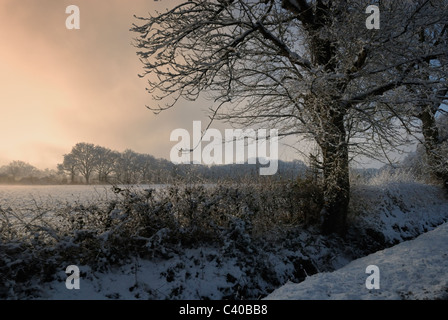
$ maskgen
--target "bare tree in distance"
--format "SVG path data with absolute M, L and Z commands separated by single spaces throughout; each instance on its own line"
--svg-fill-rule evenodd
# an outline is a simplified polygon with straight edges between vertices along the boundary
M 139 171 L 138 164 L 138 160 L 139 154 L 131 149 L 127 149 L 121 153 L 116 165 L 117 180 L 121 183 L 126 184 L 131 184 L 137 181 L 138 171 Z
M 76 170 L 84 177 L 86 184 L 90 184 L 90 179 L 92 174 L 97 168 L 98 158 L 96 154 L 96 149 L 94 144 L 86 143 L 77 143 L 72 149 L 70 155 L 72 159 L 76 165 Z
M 2 167 L 1 170 L 2 171 L 11 176 L 13 182 L 15 182 L 19 179 L 24 178 L 29 178 L 34 176 L 38 174 L 38 169 L 32 165 L 26 162 L 18 160 L 13 160 L 15 161 L 11 161 L 8 165 Z
M 96 168 L 97 173 L 98 171 L 98 179 L 100 183 L 108 183 L 110 176 L 116 168 L 116 164 L 120 157 L 120 153 L 116 151 L 111 150 L 111 149 L 100 146 L 95 146 Z
M 156 113 L 172 107 L 181 99 L 196 100 L 202 94 L 208 95 L 214 103 L 210 110 L 212 119 L 223 120 L 243 126 L 268 126 L 279 129 L 281 136 L 294 135 L 315 141 L 320 149 L 322 157 L 320 165 L 323 171 L 324 203 L 321 213 L 322 230 L 326 233 L 336 232 L 344 233 L 350 196 L 349 161 L 354 155 L 363 154 L 373 157 L 387 156 L 390 149 L 409 143 L 406 134 L 412 134 L 403 106 L 411 101 L 403 101 L 402 93 L 411 85 L 416 89 L 427 86 L 435 80 L 422 77 L 414 71 L 421 61 L 444 61 L 447 54 L 445 44 L 419 40 L 419 29 L 431 30 L 447 24 L 448 8 L 445 0 L 381 1 L 381 30 L 366 30 L 366 2 L 361 0 L 338 1 L 276 0 L 195 0 L 185 1 L 162 13 L 147 17 L 138 17 L 140 24 L 134 24 L 131 30 L 139 34 L 134 43 L 145 70 L 140 76 L 148 79 L 148 91 L 155 100 L 172 101 L 150 108 Z
M 72 154 L 64 154 L 63 157 L 63 162 L 57 165 L 58 171 L 63 172 L 67 172 L 70 176 L 70 183 L 73 184 L 75 183 L 75 179 L 77 172 L 77 163 Z

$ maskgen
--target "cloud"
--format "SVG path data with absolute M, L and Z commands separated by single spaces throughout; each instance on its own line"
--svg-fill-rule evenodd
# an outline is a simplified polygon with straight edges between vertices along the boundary
M 155 9 L 163 10 L 170 5 L 169 1 L 154 2 L 145 0 L 125 1 L 114 0 L 76 1 L 81 13 L 81 30 L 67 30 L 65 26 L 66 14 L 65 9 L 73 1 L 38 0 L 2 0 L 0 7 L 0 19 L 5 27 L 0 30 L 2 45 L 0 56 L 0 84 L 2 88 L 0 95 L 0 109 L 3 121 L 0 131 L 0 151 L 3 161 L 18 159 L 31 162 L 38 162 L 42 165 L 54 166 L 63 153 L 68 152 L 75 143 L 85 141 L 120 150 L 128 148 L 162 157 L 168 157 L 170 148 L 169 133 L 175 128 L 188 125 L 193 121 L 205 116 L 200 108 L 177 108 L 175 112 L 167 112 L 156 117 L 144 106 L 153 102 L 145 91 L 145 81 L 136 76 L 143 70 L 131 44 L 133 35 L 129 30 L 134 21 L 133 14 L 144 15 Z
M 155 116 L 145 105 L 154 105 L 150 95 L 145 92 L 146 80 L 137 76 L 143 70 L 131 42 L 135 34 L 129 31 L 132 24 L 137 22 L 132 15 L 147 16 L 149 12 L 162 11 L 172 7 L 177 1 L 125 0 L 79 0 L 75 2 L 64 0 L 1 0 L 0 5 L 0 20 L 4 27 L 0 29 L 0 39 L 2 46 L 0 53 L 0 110 L 2 117 L 0 129 L 0 166 L 11 160 L 23 160 L 37 166 L 54 168 L 77 142 L 89 142 L 120 151 L 127 149 L 169 159 L 170 150 L 175 143 L 170 142 L 170 132 L 177 128 L 191 129 L 194 120 L 200 120 L 205 124 L 208 120 L 206 110 L 211 106 L 209 101 L 181 102 L 172 109 Z M 74 3 L 80 8 L 81 30 L 66 30 L 65 21 L 68 16 L 65 12 L 66 7 Z M 223 129 L 224 125 L 215 122 L 214 126 Z

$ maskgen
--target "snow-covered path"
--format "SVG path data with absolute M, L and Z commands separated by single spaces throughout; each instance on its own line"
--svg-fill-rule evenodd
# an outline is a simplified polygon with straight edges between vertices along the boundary
M 391 300 L 402 299 L 447 299 L 448 295 L 448 222 L 412 240 L 404 242 L 392 247 L 353 261 L 340 269 L 330 273 L 320 273 L 309 277 L 304 281 L 298 284 L 288 283 L 273 292 L 265 299 L 280 300 L 304 300 L 308 299 L 317 300 L 349 300 L 387 299 Z M 366 269 L 370 264 L 379 267 L 379 289 L 366 289 L 366 279 L 371 276 L 369 280 L 377 273 L 366 273 Z

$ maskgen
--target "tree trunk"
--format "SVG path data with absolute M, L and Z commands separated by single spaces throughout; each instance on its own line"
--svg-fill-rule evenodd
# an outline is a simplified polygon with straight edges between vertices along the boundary
M 443 160 L 438 151 L 439 141 L 439 133 L 434 113 L 429 108 L 425 108 L 419 115 L 419 119 L 421 120 L 422 124 L 422 132 L 424 139 L 424 145 L 428 161 L 428 165 L 431 171 L 431 175 L 435 178 L 444 180 L 447 178 L 444 174 L 444 169 L 443 171 L 442 164 Z
M 420 119 L 422 122 L 422 131 L 425 141 L 426 152 L 429 156 L 436 147 L 438 143 L 439 139 L 438 129 L 436 124 L 436 120 L 434 114 L 429 110 L 424 110 L 420 115 Z
M 324 191 L 324 203 L 320 218 L 321 226 L 323 234 L 335 233 L 344 234 L 346 228 L 346 224 L 348 209 L 350 198 L 349 163 L 348 147 L 346 139 L 346 133 L 344 123 L 344 112 L 332 112 L 329 120 L 325 126 L 324 137 L 319 144 L 322 150 L 323 163 Z

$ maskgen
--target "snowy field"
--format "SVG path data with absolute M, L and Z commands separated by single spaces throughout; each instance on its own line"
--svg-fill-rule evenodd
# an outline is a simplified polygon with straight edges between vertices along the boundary
M 10 208 L 14 210 L 19 210 L 23 212 L 32 212 L 38 208 L 45 209 L 52 209 L 56 207 L 68 204 L 87 204 L 96 203 L 99 201 L 108 201 L 116 198 L 117 196 L 113 191 L 113 187 L 108 185 L 42 185 L 32 186 L 26 185 L 22 186 L 18 185 L 0 185 L 0 208 L 5 209 Z M 154 188 L 159 188 L 163 185 L 140 185 L 131 187 L 134 188 L 144 189 L 149 187 Z M 118 186 L 123 188 L 126 186 Z
M 81 203 L 97 201 L 99 199 L 107 199 L 114 196 L 110 186 L 91 186 L 77 185 L 71 186 L 67 185 L 47 186 L 36 186 L 0 185 L 0 207 L 5 209 L 10 207 L 15 210 L 32 210 L 38 207 L 45 208 L 49 208 L 56 204 L 65 203 L 74 203 L 76 202 Z

